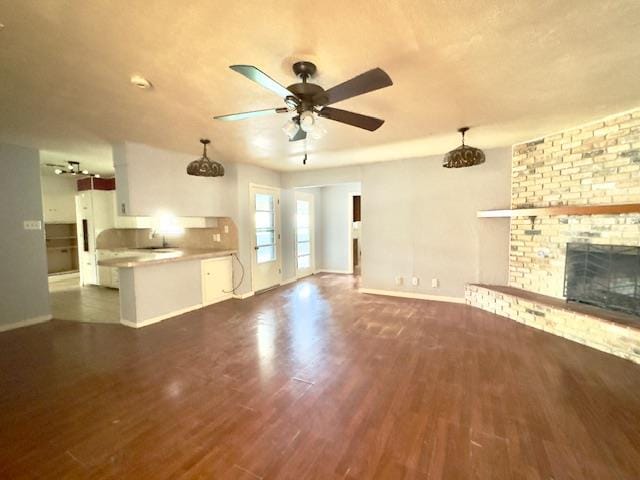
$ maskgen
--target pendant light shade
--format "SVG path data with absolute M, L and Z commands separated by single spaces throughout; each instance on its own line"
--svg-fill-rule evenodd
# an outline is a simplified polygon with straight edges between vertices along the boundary
M 223 165 L 217 162 L 210 160 L 207 155 L 207 146 L 211 141 L 207 139 L 201 139 L 200 141 L 203 145 L 203 154 L 200 159 L 190 162 L 187 168 L 187 174 L 195 176 L 212 177 L 219 177 L 224 176 L 224 169 Z
M 469 167 L 481 164 L 485 162 L 485 155 L 483 151 L 477 148 L 465 145 L 464 140 L 465 133 L 469 130 L 469 127 L 463 127 L 457 130 L 462 134 L 462 145 L 444 155 L 443 167 L 448 168 L 458 168 Z

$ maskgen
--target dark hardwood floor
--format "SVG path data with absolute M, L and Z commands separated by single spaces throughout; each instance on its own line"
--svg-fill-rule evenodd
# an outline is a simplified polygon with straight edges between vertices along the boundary
M 353 277 L 325 274 L 242 301 L 231 300 L 139 330 L 119 326 L 57 321 L 0 334 L 0 478 L 161 479 L 482 479 L 599 480 L 640 478 L 640 366 L 464 305 L 370 296 L 356 293 Z

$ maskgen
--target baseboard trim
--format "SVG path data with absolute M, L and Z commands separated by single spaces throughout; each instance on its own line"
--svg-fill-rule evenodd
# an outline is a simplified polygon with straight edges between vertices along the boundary
M 465 297 L 456 297 L 442 296 L 418 293 L 399 291 L 380 290 L 376 289 L 360 288 L 358 292 L 365 294 L 369 294 L 405 298 L 425 300 L 435 301 L 464 304 L 465 302 Z
M 181 315 L 204 307 L 202 304 L 198 304 L 171 312 L 170 313 L 147 319 L 141 322 L 134 322 L 129 320 L 123 319 L 119 320 L 121 324 L 132 328 L 140 328 L 148 326 L 162 321 L 166 319 Z
M 49 315 L 44 315 L 23 320 L 9 324 L 5 325 L 0 325 L 0 332 L 2 332 L 16 329 L 30 326 L 46 322 L 52 319 L 52 314 L 47 314 Z
M 317 274 L 320 273 L 339 274 L 349 274 L 349 275 L 353 274 L 353 271 L 347 270 L 337 270 L 323 269 L 319 269 L 321 270 L 317 270 L 313 273 Z
M 254 295 L 256 293 L 253 291 L 248 292 L 243 294 L 234 294 L 232 297 L 232 298 L 237 299 L 245 299 L 250 297 Z
M 290 284 L 295 282 L 300 278 L 305 278 L 303 277 L 291 277 L 293 278 L 286 279 L 282 281 L 280 285 L 282 286 Z

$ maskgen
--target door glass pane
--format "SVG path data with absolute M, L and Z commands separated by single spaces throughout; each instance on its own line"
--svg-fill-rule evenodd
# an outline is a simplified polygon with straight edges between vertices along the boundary
M 296 205 L 296 220 L 297 228 L 296 232 L 297 250 L 297 270 L 303 270 L 311 267 L 311 215 L 310 202 L 305 200 L 297 200 Z
M 259 229 L 274 229 L 274 217 L 273 212 L 255 212 L 256 228 Z
M 300 242 L 306 242 L 310 241 L 310 232 L 309 228 L 302 228 L 297 230 L 297 240 Z
M 310 242 L 298 242 L 298 251 L 297 251 L 299 256 L 308 255 L 310 255 Z
M 310 255 L 307 255 L 303 256 L 299 256 L 298 259 L 298 269 L 302 269 L 309 268 L 310 266 Z
M 256 205 L 255 208 L 256 211 L 273 211 L 273 195 L 269 194 L 264 194 L 256 193 L 255 198 Z
M 257 263 L 263 263 L 276 260 L 275 253 L 275 245 L 269 245 L 265 246 L 258 247 L 257 254 Z
M 274 230 L 258 230 L 256 233 L 256 242 L 257 246 L 274 245 Z

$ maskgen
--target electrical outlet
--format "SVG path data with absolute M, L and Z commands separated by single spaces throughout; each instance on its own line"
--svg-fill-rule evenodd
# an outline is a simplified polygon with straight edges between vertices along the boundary
M 414 286 L 418 286 L 419 284 L 419 277 L 414 276 L 413 278 L 412 276 L 412 285 Z
M 398 275 L 395 279 L 395 284 L 398 285 L 398 286 L 403 284 L 403 277 L 399 276 Z
M 225 234 L 229 233 L 229 227 L 228 225 L 224 225 L 224 232 Z
M 215 242 L 219 242 L 221 241 L 221 237 L 220 233 L 215 233 L 211 236 L 213 236 L 213 241 Z
M 431 287 L 434 288 L 438 288 L 439 284 L 439 280 L 436 278 L 432 278 L 431 283 Z
M 23 225 L 25 230 L 41 230 L 42 228 L 42 222 L 39 220 L 24 220 Z

